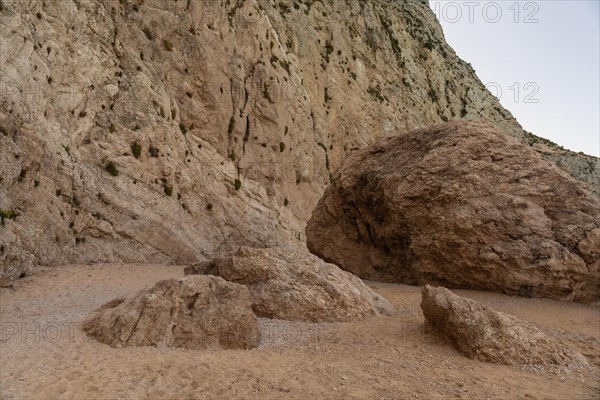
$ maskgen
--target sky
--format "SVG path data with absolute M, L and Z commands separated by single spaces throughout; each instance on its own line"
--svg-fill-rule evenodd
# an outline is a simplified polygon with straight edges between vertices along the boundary
M 600 157 L 600 0 L 486 1 L 452 1 L 430 0 L 430 5 L 442 25 L 447 41 L 462 59 L 471 63 L 479 77 L 489 90 L 499 98 L 503 106 L 512 112 L 524 129 L 574 151 Z

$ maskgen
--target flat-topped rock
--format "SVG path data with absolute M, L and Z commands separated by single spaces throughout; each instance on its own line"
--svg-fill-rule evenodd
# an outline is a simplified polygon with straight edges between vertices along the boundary
M 256 248 L 242 247 L 236 252 L 218 256 L 210 261 L 198 263 L 185 269 L 185 274 L 209 274 L 219 276 L 229 281 L 248 286 L 253 309 L 258 316 L 281 319 L 318 322 L 323 321 L 346 321 L 363 319 L 368 317 L 394 313 L 394 308 L 390 303 L 365 285 L 359 278 L 319 259 L 306 251 L 290 250 L 283 248 Z
M 104 305 L 87 318 L 82 324 L 82 328 L 88 335 L 114 347 L 133 346 L 162 346 L 192 349 L 249 349 L 259 346 L 259 328 L 257 319 L 250 307 L 249 292 L 245 286 L 225 281 L 220 277 L 195 275 L 158 282 L 154 287 L 143 290 L 131 298 L 118 298 Z

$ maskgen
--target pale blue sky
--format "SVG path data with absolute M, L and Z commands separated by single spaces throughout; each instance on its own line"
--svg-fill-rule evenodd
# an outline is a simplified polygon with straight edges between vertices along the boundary
M 566 148 L 600 157 L 600 34 L 599 30 L 600 10 L 600 0 L 536 1 L 450 1 L 430 0 L 430 5 L 443 26 L 446 39 L 460 57 L 471 63 L 482 81 L 494 94 L 498 95 L 503 106 L 511 111 L 526 130 L 551 140 Z

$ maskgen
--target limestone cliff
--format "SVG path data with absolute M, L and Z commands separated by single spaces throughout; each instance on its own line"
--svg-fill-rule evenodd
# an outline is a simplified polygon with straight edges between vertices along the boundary
M 467 62 L 460 60 L 447 44 L 431 9 L 422 1 L 280 1 L 125 0 L 19 1 L 0 0 L 0 172 L 0 276 L 11 278 L 27 273 L 33 265 L 90 262 L 194 262 L 235 244 L 304 246 L 304 223 L 346 154 L 373 143 L 376 139 L 455 119 L 483 119 L 504 133 L 523 140 L 598 190 L 599 159 L 581 156 L 548 145 L 526 132 L 486 89 Z

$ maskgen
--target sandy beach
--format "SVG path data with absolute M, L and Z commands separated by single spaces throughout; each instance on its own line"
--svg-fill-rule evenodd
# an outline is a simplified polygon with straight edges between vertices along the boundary
M 308 398 L 337 399 L 597 399 L 600 395 L 600 309 L 593 306 L 542 299 L 526 299 L 485 292 L 458 290 L 454 292 L 536 324 L 550 335 L 575 347 L 589 359 L 591 368 L 582 369 L 502 366 L 468 359 L 460 354 L 448 343 L 425 326 L 420 306 L 420 288 L 405 285 L 365 282 L 397 306 L 398 314 L 392 317 L 375 317 L 360 322 L 317 324 L 261 319 L 262 336 L 259 348 L 248 351 L 197 351 L 148 347 L 116 349 L 87 338 L 78 326 L 80 320 L 95 308 L 118 296 L 129 295 L 160 280 L 183 276 L 183 267 L 152 265 L 71 265 L 67 266 L 40 268 L 33 276 L 14 282 L 12 287 L 0 289 L 0 316 L 2 332 L 0 347 L 0 399 L 304 399 Z

